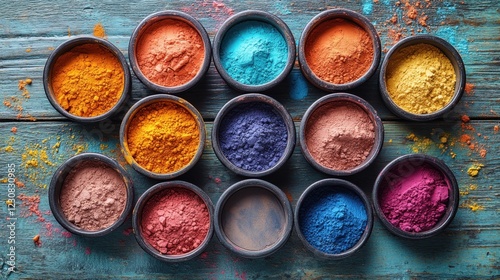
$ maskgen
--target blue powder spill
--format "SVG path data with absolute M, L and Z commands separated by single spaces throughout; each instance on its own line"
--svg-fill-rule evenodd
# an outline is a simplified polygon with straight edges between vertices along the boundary
M 245 21 L 234 26 L 227 32 L 222 41 L 220 49 L 220 53 L 221 63 L 224 68 L 233 79 L 243 84 L 250 85 L 261 85 L 271 81 L 281 74 L 286 65 L 288 54 L 288 48 L 285 39 L 277 29 L 270 24 L 258 21 Z
M 373 9 L 373 0 L 363 0 L 362 3 L 362 10 L 363 14 L 370 15 L 372 13 Z
M 306 81 L 302 74 L 299 72 L 292 71 L 292 72 L 289 77 L 290 87 L 290 97 L 295 100 L 301 100 L 308 96 L 308 86 Z
M 353 247 L 360 239 L 364 232 L 367 222 L 367 212 L 361 199 L 356 194 L 349 190 L 325 188 L 313 192 L 304 200 L 299 213 L 299 225 L 306 240 L 314 247 L 323 252 L 331 254 L 339 254 Z
M 457 26 L 453 27 L 449 26 L 441 26 L 436 30 L 435 35 L 447 41 L 456 48 L 461 55 L 469 54 L 468 53 L 469 49 L 467 40 L 463 34 L 459 35 L 458 28 Z
M 267 170 L 275 166 L 281 158 L 284 153 L 287 143 L 288 135 L 286 125 L 283 119 L 270 105 L 259 102 L 252 102 L 239 105 L 235 107 L 227 113 L 223 119 L 219 130 L 220 146 L 223 153 L 229 161 L 238 167 L 247 171 L 258 172 Z

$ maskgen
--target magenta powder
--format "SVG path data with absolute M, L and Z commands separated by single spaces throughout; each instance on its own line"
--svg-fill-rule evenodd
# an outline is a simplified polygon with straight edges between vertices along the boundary
M 200 196 L 192 191 L 181 188 L 169 188 L 156 194 L 149 199 L 143 209 L 142 215 L 141 226 L 142 234 L 146 242 L 163 254 L 172 255 L 179 255 L 187 253 L 197 248 L 205 239 L 208 233 L 210 226 L 210 215 L 207 206 Z
M 394 174 L 399 178 L 388 183 L 379 197 L 379 203 L 384 214 L 391 224 L 407 232 L 420 232 L 432 229 L 440 220 L 446 211 L 449 197 L 449 185 L 441 172 L 428 165 L 424 165 L 415 168 L 409 175 Z

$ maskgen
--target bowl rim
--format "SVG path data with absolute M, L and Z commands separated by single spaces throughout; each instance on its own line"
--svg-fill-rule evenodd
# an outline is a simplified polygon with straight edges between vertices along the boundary
M 384 167 L 377 177 L 374 184 L 372 195 L 372 199 L 376 215 L 387 230 L 397 236 L 413 240 L 429 238 L 436 235 L 445 230 L 445 229 L 453 220 L 458 210 L 459 200 L 459 192 L 458 183 L 452 171 L 441 159 L 425 154 L 406 154 L 408 155 L 403 155 L 393 160 Z M 381 208 L 379 201 L 379 196 L 383 188 L 383 182 L 388 174 L 394 174 L 390 172 L 401 164 L 408 162 L 411 168 L 414 168 L 426 164 L 431 166 L 441 173 L 447 182 L 449 189 L 449 196 L 447 209 L 443 216 L 432 229 L 418 233 L 405 231 L 391 224 L 387 219 Z
M 79 154 L 68 159 L 59 166 L 54 173 L 49 184 L 48 195 L 48 200 L 50 209 L 54 217 L 62 227 L 71 233 L 82 236 L 89 237 L 100 237 L 108 234 L 115 230 L 123 224 L 132 210 L 134 197 L 134 190 L 133 183 L 125 169 L 115 160 L 100 153 L 87 152 Z M 95 162 L 104 164 L 117 172 L 122 178 L 125 185 L 127 195 L 124 208 L 118 219 L 110 226 L 101 230 L 93 231 L 86 230 L 76 226 L 67 219 L 61 208 L 59 198 L 62 187 L 67 176 L 73 168 L 84 162 Z
M 189 260 L 201 254 L 208 246 L 212 238 L 214 231 L 214 208 L 212 200 L 210 198 L 202 189 L 195 185 L 186 181 L 178 180 L 174 180 L 172 181 L 168 181 L 157 183 L 145 191 L 139 198 L 133 210 L 132 219 L 132 225 L 134 232 L 135 239 L 142 249 L 152 256 L 159 260 L 167 262 L 180 262 Z M 141 230 L 140 221 L 143 209 L 151 197 L 168 189 L 174 189 L 176 188 L 189 190 L 202 199 L 206 206 L 209 213 L 209 220 L 210 224 L 209 229 L 205 238 L 200 245 L 191 251 L 178 255 L 169 255 L 160 253 L 147 242 L 145 241 Z
M 280 102 L 269 96 L 258 93 L 248 93 L 237 96 L 224 104 L 215 117 L 212 128 L 211 139 L 212 147 L 216 156 L 222 164 L 236 174 L 251 177 L 262 177 L 275 172 L 282 167 L 286 163 L 293 153 L 296 143 L 296 131 L 294 122 L 291 116 L 285 107 Z M 279 161 L 272 167 L 262 171 L 252 171 L 241 168 L 232 163 L 225 155 L 220 147 L 219 132 L 221 124 L 227 114 L 240 105 L 250 103 L 261 103 L 270 105 L 275 113 L 282 118 L 287 130 L 287 144 Z
M 233 253 L 239 256 L 247 258 L 261 258 L 269 256 L 278 251 L 288 240 L 292 232 L 294 219 L 293 218 L 293 212 L 291 204 L 286 195 L 282 190 L 272 183 L 259 179 L 246 179 L 233 184 L 223 192 L 216 205 L 214 218 L 215 226 L 215 232 L 221 244 Z M 262 250 L 248 250 L 238 246 L 229 240 L 224 231 L 221 221 L 221 215 L 226 204 L 231 198 L 237 192 L 249 188 L 260 188 L 267 191 L 276 198 L 276 200 L 280 203 L 285 219 L 283 231 L 281 237 L 271 246 L 269 246 Z
M 355 11 L 343 8 L 335 8 L 321 12 L 312 18 L 306 25 L 301 34 L 298 47 L 298 60 L 301 71 L 308 81 L 312 83 L 316 87 L 324 91 L 342 91 L 355 88 L 363 84 L 371 78 L 378 69 L 381 57 L 381 45 L 380 38 L 374 26 L 367 17 Z M 344 84 L 337 84 L 325 81 L 316 75 L 309 66 L 305 56 L 306 43 L 311 32 L 318 26 L 329 20 L 337 19 L 340 18 L 351 22 L 359 26 L 368 33 L 373 43 L 373 48 L 374 52 L 373 56 L 373 60 L 369 68 L 362 76 L 355 80 Z
M 158 180 L 168 180 L 179 176 L 185 173 L 194 167 L 201 157 L 203 153 L 206 139 L 206 132 L 205 123 L 200 113 L 193 105 L 183 98 L 167 94 L 154 94 L 146 97 L 140 100 L 130 108 L 122 120 L 120 125 L 119 140 L 121 149 L 120 149 L 126 161 L 138 172 L 150 178 Z M 138 164 L 131 154 L 128 148 L 127 136 L 128 132 L 128 125 L 137 112 L 144 107 L 145 107 L 158 102 L 169 102 L 180 106 L 189 111 L 197 123 L 200 136 L 197 152 L 188 164 L 182 168 L 176 171 L 168 173 L 157 173 L 150 171 Z
M 137 78 L 148 88 L 156 92 L 167 94 L 175 94 L 185 92 L 200 82 L 208 70 L 212 59 L 212 50 L 210 38 L 204 26 L 196 19 L 190 15 L 184 12 L 175 10 L 166 10 L 162 11 L 156 12 L 145 17 L 135 28 L 130 38 L 128 48 L 128 55 L 131 67 Z M 145 76 L 142 72 L 139 66 L 136 55 L 136 43 L 141 40 L 142 33 L 152 25 L 167 19 L 179 20 L 187 24 L 197 31 L 201 38 L 204 44 L 204 56 L 202 65 L 195 76 L 189 81 L 184 84 L 176 86 L 166 86 L 155 83 Z
M 233 15 L 227 19 L 218 30 L 213 41 L 213 60 L 216 69 L 225 82 L 232 88 L 242 92 L 264 92 L 274 87 L 284 81 L 293 68 L 296 58 L 296 48 L 294 36 L 287 24 L 279 17 L 266 11 L 256 10 L 246 10 Z M 220 49 L 224 38 L 227 32 L 236 25 L 245 21 L 260 21 L 271 25 L 283 36 L 288 48 L 288 52 L 286 64 L 284 68 L 280 74 L 272 80 L 263 84 L 255 85 L 250 85 L 242 83 L 234 79 L 226 70 L 222 64 L 220 53 Z
M 365 169 L 375 161 L 381 150 L 384 142 L 384 126 L 382 121 L 378 115 L 376 110 L 364 99 L 355 95 L 348 93 L 341 92 L 339 93 L 331 93 L 320 98 L 310 105 L 303 117 L 300 124 L 299 139 L 301 151 L 307 162 L 318 170 L 326 174 L 336 176 L 346 176 L 355 174 Z M 307 146 L 306 135 L 307 124 L 310 118 L 315 112 L 320 107 L 331 102 L 338 102 L 340 101 L 346 101 L 356 105 L 364 110 L 374 124 L 375 135 L 374 144 L 367 158 L 359 165 L 354 168 L 347 170 L 337 170 L 326 167 L 317 162 L 315 158 L 310 153 Z
M 466 82 L 466 74 L 465 65 L 458 51 L 447 41 L 437 36 L 428 34 L 419 34 L 415 35 L 409 36 L 398 42 L 388 51 L 383 60 L 380 68 L 379 83 L 379 89 L 382 99 L 389 110 L 397 116 L 406 120 L 423 122 L 433 120 L 446 115 L 451 112 L 453 108 L 457 105 L 463 95 Z M 395 53 L 404 48 L 415 44 L 426 44 L 431 45 L 439 49 L 450 61 L 454 68 L 457 80 L 455 86 L 455 90 L 452 98 L 446 106 L 434 112 L 427 114 L 417 114 L 409 112 L 398 106 L 391 98 L 387 89 L 386 82 L 386 75 L 387 67 L 391 58 Z
M 374 223 L 373 210 L 370 201 L 365 193 L 355 184 L 343 179 L 333 178 L 325 178 L 327 179 L 322 179 L 313 183 L 306 188 L 298 199 L 295 209 L 294 217 L 295 229 L 299 238 L 306 248 L 317 257 L 325 259 L 338 260 L 346 258 L 352 255 L 365 245 L 369 238 L 372 232 Z M 302 233 L 300 226 L 300 209 L 303 203 L 308 197 L 312 193 L 322 188 L 330 188 L 335 189 L 340 188 L 344 190 L 350 191 L 357 195 L 362 201 L 366 211 L 367 221 L 363 234 L 355 245 L 347 250 L 337 254 L 332 254 L 324 252 L 313 246 L 308 242 Z
M 128 64 L 126 59 L 122 52 L 113 44 L 107 40 L 95 36 L 85 35 L 77 35 L 63 42 L 52 51 L 46 61 L 43 71 L 43 85 L 46 96 L 51 105 L 63 116 L 71 120 L 82 123 L 89 123 L 102 121 L 116 114 L 128 99 L 129 94 L 131 90 L 131 76 Z M 109 110 L 103 114 L 91 117 L 83 117 L 72 114 L 64 109 L 57 101 L 52 90 L 51 79 L 52 71 L 59 57 L 76 47 L 88 44 L 95 44 L 105 48 L 107 50 L 120 62 L 124 75 L 124 86 L 120 97 L 114 106 Z

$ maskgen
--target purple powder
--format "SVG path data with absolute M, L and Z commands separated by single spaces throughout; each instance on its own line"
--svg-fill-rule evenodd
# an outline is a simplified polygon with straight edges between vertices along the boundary
M 219 131 L 220 147 L 223 153 L 228 160 L 236 166 L 245 170 L 255 172 L 264 171 L 269 169 L 276 165 L 284 153 L 287 143 L 288 135 L 286 125 L 282 117 L 270 105 L 260 102 L 251 102 L 238 105 L 228 112 L 221 122 Z

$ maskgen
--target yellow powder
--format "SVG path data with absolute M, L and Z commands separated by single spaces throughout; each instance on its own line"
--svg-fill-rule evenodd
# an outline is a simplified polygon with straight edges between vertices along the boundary
M 468 169 L 467 174 L 472 177 L 476 177 L 479 173 L 479 172 L 484 165 L 482 164 L 475 164 L 473 165 Z
M 106 37 L 106 33 L 104 28 L 102 24 L 100 23 L 96 23 L 93 30 L 93 35 L 97 37 L 104 38 Z
M 406 111 L 416 114 L 429 114 L 444 108 L 451 100 L 454 94 L 456 81 L 456 74 L 450 60 L 437 48 L 428 44 L 418 44 L 406 47 L 394 53 L 389 62 L 387 67 L 386 78 L 387 89 L 392 100 L 401 108 Z

